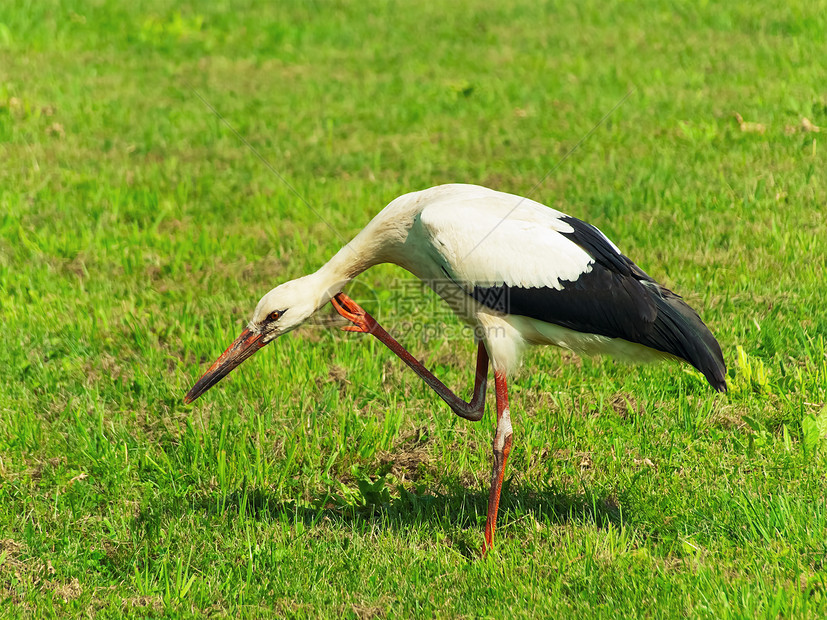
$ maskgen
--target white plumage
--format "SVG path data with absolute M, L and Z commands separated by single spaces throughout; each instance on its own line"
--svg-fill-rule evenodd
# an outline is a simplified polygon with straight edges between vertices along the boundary
M 564 280 L 572 281 L 589 268 L 590 257 L 584 250 L 558 233 L 573 231 L 560 218 L 563 214 L 526 199 L 521 201 L 516 196 L 495 192 L 474 192 L 467 196 L 463 186 L 451 186 L 449 192 L 421 212 L 422 225 L 433 241 L 433 245 L 450 267 L 454 277 L 461 281 L 493 285 L 505 283 L 530 287 L 548 286 L 560 289 Z

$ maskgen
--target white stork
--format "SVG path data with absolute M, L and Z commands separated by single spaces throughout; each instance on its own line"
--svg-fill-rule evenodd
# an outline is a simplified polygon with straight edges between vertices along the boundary
M 184 401 L 192 402 L 260 348 L 300 325 L 329 302 L 351 323 L 345 330 L 374 334 L 420 376 L 460 417 L 477 422 L 483 415 L 489 360 L 493 364 L 497 407 L 497 424 L 493 444 L 493 464 L 483 554 L 492 547 L 505 464 L 512 446 L 512 426 L 508 403 L 507 378 L 516 368 L 527 345 L 555 345 L 582 354 L 608 354 L 629 360 L 645 361 L 668 358 L 686 361 L 701 372 L 716 391 L 726 391 L 725 365 L 718 342 L 693 309 L 676 294 L 656 283 L 594 226 L 528 199 L 474 185 L 450 184 L 406 194 L 392 201 L 349 243 L 316 272 L 274 288 L 260 300 L 247 327 L 189 391 Z M 383 262 L 395 263 L 430 285 L 463 321 L 473 327 L 479 341 L 474 392 L 469 403 L 455 395 L 341 290 L 346 284 L 370 267 Z

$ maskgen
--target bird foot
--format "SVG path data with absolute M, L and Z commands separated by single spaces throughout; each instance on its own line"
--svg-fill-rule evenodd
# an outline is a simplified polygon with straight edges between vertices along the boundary
M 331 299 L 331 303 L 338 314 L 353 323 L 342 328 L 343 331 L 363 333 L 372 333 L 371 316 L 353 300 L 343 293 L 339 293 Z

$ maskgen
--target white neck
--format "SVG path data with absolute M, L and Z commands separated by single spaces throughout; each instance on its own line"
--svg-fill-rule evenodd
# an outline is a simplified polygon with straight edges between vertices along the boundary
M 383 240 L 370 238 L 365 233 L 367 228 L 338 251 L 331 259 L 316 272 L 306 276 L 310 283 L 310 288 L 319 292 L 318 308 L 322 306 L 338 293 L 351 281 L 367 269 L 377 264 L 388 261 L 382 249 Z
M 400 260 L 406 252 L 401 249 L 404 244 L 414 220 L 413 215 L 422 207 L 412 202 L 413 193 L 397 198 L 371 220 L 368 225 L 316 272 L 306 277 L 312 279 L 313 290 L 320 291 L 319 308 L 342 290 L 345 285 L 367 269 L 380 263 L 391 262 L 406 267 Z

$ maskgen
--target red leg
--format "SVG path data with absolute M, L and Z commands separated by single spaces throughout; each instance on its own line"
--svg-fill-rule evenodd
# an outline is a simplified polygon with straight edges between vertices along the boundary
M 373 317 L 342 292 L 330 300 L 337 312 L 352 323 L 342 329 L 349 331 L 372 334 L 398 356 L 426 382 L 451 408 L 456 414 L 465 419 L 479 422 L 484 412 L 484 407 L 489 359 L 488 353 L 482 341 L 479 343 L 473 396 L 470 402 L 466 402 L 460 398 L 439 380 L 385 330 L 377 323 Z
M 497 405 L 497 427 L 493 443 L 493 458 L 491 483 L 485 532 L 485 541 L 482 551 L 482 555 L 492 548 L 496 527 L 496 522 L 506 462 L 512 447 L 513 438 L 508 401 L 507 383 L 505 373 L 495 370 L 495 386 Z

